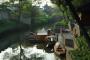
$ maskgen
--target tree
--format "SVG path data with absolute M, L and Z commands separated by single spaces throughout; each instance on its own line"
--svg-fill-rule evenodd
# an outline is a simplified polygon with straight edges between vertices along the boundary
M 32 22 L 31 21 L 33 28 L 34 26 L 37 27 L 35 26 L 40 27 L 44 25 L 48 23 L 47 22 L 49 18 L 45 12 L 42 10 L 44 9 L 42 9 L 37 6 L 32 6 L 31 12 L 31 16 Z
M 73 0 L 73 2 L 72 2 L 75 7 L 78 7 L 87 3 L 90 2 L 90 0 Z

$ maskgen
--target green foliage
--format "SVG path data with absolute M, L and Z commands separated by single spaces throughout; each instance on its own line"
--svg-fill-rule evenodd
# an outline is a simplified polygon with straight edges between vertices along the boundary
M 89 2 L 90 2 L 90 0 L 74 0 L 71 2 L 75 5 L 74 6 L 78 7 L 83 5 Z
M 84 37 L 78 37 L 77 39 L 76 37 L 78 48 L 81 50 L 89 48 L 88 47 L 88 46 Z
M 61 19 L 63 20 L 59 20 L 61 21 L 55 23 L 55 25 L 62 26 L 67 28 L 68 26 L 68 21 Z
M 77 40 L 77 43 L 78 49 L 74 50 L 70 52 L 71 54 L 72 59 L 75 60 L 90 60 L 90 49 L 88 49 L 88 46 L 86 42 L 84 37 L 79 37 L 75 40 Z
M 86 50 L 79 50 L 71 51 L 71 55 L 73 60 L 90 60 L 90 50 L 88 49 Z
M 74 6 L 78 7 L 89 2 L 90 2 L 90 0 L 68 0 L 72 2 Z M 53 3 L 59 6 L 60 4 L 61 6 L 63 2 L 62 1 L 62 0 L 51 0 L 52 2 Z
M 22 1 L 21 4 L 21 9 L 22 13 L 25 13 L 30 14 L 31 12 L 32 7 L 32 3 L 30 2 L 31 0 L 30 1 L 26 0 L 27 1 Z

